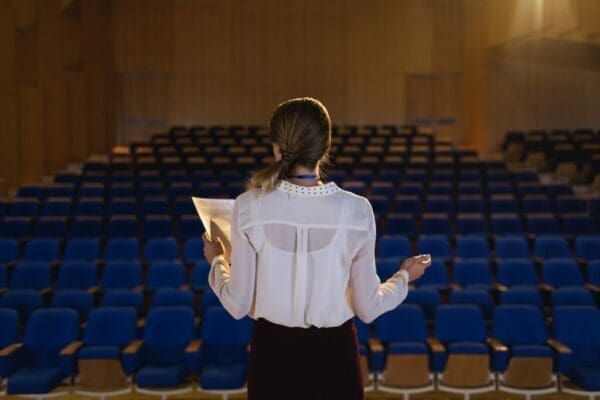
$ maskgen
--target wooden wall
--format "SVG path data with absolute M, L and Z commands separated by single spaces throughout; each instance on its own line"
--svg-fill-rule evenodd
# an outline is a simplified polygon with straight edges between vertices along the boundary
M 83 161 L 90 153 L 107 151 L 114 142 L 114 77 L 112 64 L 112 42 L 110 34 L 110 2 L 101 0 L 70 1 L 66 0 L 0 0 L 0 40 L 3 44 L 0 48 L 0 98 L 3 104 L 0 110 L 2 120 L 0 156 L 0 194 L 21 183 L 39 180 L 42 176 L 56 172 L 70 162 Z

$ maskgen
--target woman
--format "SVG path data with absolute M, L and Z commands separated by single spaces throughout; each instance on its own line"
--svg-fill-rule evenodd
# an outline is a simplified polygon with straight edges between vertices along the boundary
M 313 98 L 299 98 L 284 102 L 277 107 L 270 120 L 270 134 L 275 162 L 255 174 L 249 183 L 247 191 L 236 198 L 232 212 L 230 265 L 226 260 L 222 243 L 217 237 L 212 242 L 204 235 L 204 252 L 211 265 L 209 283 L 224 306 L 236 319 L 250 315 L 255 321 L 249 356 L 248 400 L 283 399 L 363 399 L 363 384 L 360 372 L 354 314 L 367 324 L 383 313 L 396 307 L 406 298 L 409 281 L 418 278 L 431 263 L 429 256 L 418 256 L 407 259 L 393 276 L 382 285 L 376 273 L 375 256 L 376 225 L 372 209 L 367 199 L 341 189 L 334 182 L 324 183 L 320 180 L 320 168 L 327 162 L 331 139 L 331 122 L 325 106 Z

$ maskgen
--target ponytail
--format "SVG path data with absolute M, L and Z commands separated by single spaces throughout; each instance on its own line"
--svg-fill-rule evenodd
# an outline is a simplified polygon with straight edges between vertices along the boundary
M 282 158 L 280 161 L 276 161 L 265 167 L 257 171 L 250 180 L 247 185 L 247 190 L 258 188 L 263 192 L 269 191 L 275 188 L 281 180 L 287 176 L 290 170 L 289 163 Z

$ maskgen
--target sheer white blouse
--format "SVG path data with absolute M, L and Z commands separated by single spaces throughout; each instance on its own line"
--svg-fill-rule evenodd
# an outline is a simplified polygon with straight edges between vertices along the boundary
M 299 186 L 282 180 L 274 190 L 263 194 L 256 190 L 247 191 L 236 198 L 233 209 L 231 225 L 231 265 L 221 255 L 212 259 L 209 277 L 209 284 L 230 314 L 238 319 L 248 315 L 255 319 L 264 318 L 274 323 L 290 327 L 332 327 L 340 325 L 355 315 L 367 323 L 399 305 L 407 296 L 409 277 L 406 271 L 400 270 L 383 284 L 376 273 L 375 258 L 376 225 L 372 208 L 368 200 L 338 187 L 334 182 L 312 187 Z

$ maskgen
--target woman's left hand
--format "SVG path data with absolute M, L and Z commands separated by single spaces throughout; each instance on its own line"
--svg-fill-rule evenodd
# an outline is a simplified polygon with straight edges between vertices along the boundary
M 204 255 L 208 262 L 210 264 L 214 258 L 219 255 L 225 255 L 225 248 L 220 238 L 216 237 L 212 240 L 209 239 L 206 232 L 202 236 L 204 244 Z

